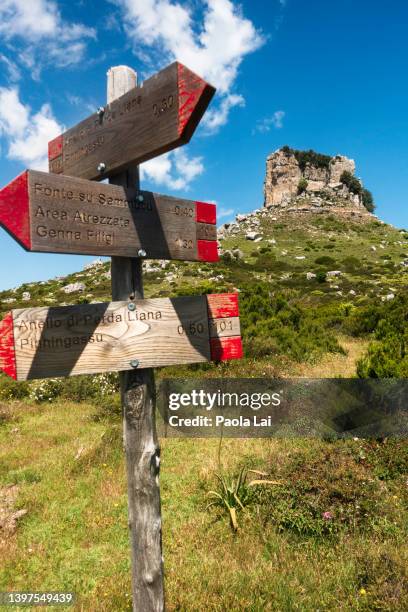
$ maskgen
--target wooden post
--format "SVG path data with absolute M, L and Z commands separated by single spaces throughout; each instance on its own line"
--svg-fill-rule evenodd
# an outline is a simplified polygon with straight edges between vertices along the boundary
M 136 367 L 121 374 L 121 391 L 123 410 L 124 441 L 127 467 L 129 524 L 132 562 L 132 576 L 133 610 L 137 612 L 158 612 L 164 610 L 164 591 L 163 576 L 161 511 L 159 481 L 160 453 L 155 424 L 155 392 L 154 375 L 152 369 L 137 370 L 137 357 L 136 353 L 131 360 Z M 112 257 L 112 300 L 132 300 L 136 298 L 143 298 L 142 258 Z M 108 73 L 108 104 L 136 86 L 137 74 L 127 66 L 119 66 L 110 69 Z M 139 166 L 135 166 L 110 179 L 111 183 L 128 187 L 139 187 Z

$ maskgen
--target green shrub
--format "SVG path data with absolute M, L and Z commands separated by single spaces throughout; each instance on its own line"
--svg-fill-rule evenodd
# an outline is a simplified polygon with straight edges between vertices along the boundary
M 374 331 L 380 318 L 380 311 L 378 306 L 374 304 L 370 304 L 365 307 L 359 309 L 348 318 L 344 323 L 343 327 L 345 332 L 353 336 L 364 336 Z
M 342 260 L 342 264 L 346 272 L 353 272 L 360 268 L 361 264 L 361 262 L 356 257 L 352 256 L 348 256 Z
M 343 316 L 348 316 L 352 313 L 356 311 L 356 307 L 355 306 L 352 302 L 347 302 L 349 303 L 342 303 L 338 305 L 339 313 Z
M 303 177 L 302 177 L 299 182 L 297 188 L 297 194 L 300 195 L 306 191 L 308 186 L 308 181 Z
M 110 397 L 119 391 L 119 375 L 116 373 L 104 373 L 99 375 L 89 376 L 75 376 L 64 379 L 61 391 L 61 397 L 70 401 L 78 402 L 85 401 L 98 401 L 98 403 L 105 397 Z
M 279 479 L 283 484 L 278 487 L 264 487 L 255 489 L 250 503 L 257 515 L 264 525 L 268 523 L 274 524 L 279 531 L 289 531 L 301 537 L 321 538 L 339 533 L 362 532 L 371 529 L 380 511 L 377 496 L 380 490 L 380 485 L 377 480 L 368 478 L 362 470 L 356 469 L 356 460 L 339 444 L 329 448 L 315 449 L 314 457 L 299 453 L 292 456 L 290 461 L 271 464 L 269 470 L 271 477 Z
M 52 378 L 48 379 L 42 380 L 37 380 L 30 384 L 30 399 L 38 403 L 47 402 L 51 402 L 60 396 L 62 391 L 63 383 L 62 379 L 57 379 Z
M 363 204 L 369 212 L 374 212 L 375 208 L 374 200 L 371 192 L 363 187 L 362 191 L 361 196 L 362 194 L 362 200 Z
M 336 260 L 329 256 L 323 255 L 325 256 L 321 256 L 315 259 L 315 263 L 319 265 L 332 266 L 336 264 Z
M 317 282 L 322 283 L 326 282 L 327 279 L 327 275 L 325 271 L 321 270 L 319 270 L 316 274 L 316 278 Z
M 361 183 L 358 178 L 354 176 L 351 172 L 345 170 L 340 177 L 340 182 L 344 184 L 349 190 L 352 194 L 360 195 L 362 191 L 362 187 Z
M 312 150 L 312 149 L 304 151 L 290 148 L 289 146 L 285 145 L 281 149 L 287 156 L 294 155 L 297 161 L 302 172 L 305 170 L 307 164 L 309 164 L 319 168 L 329 168 L 331 160 L 331 156 L 318 153 Z
M 371 309 L 370 326 L 374 334 L 374 339 L 370 344 L 366 353 L 357 364 L 357 373 L 359 377 L 388 378 L 408 378 L 408 293 L 399 296 L 391 303 L 387 303 Z
M 6 400 L 22 399 L 28 397 L 29 393 L 29 386 L 27 382 L 17 382 L 13 379 L 5 375 L 0 374 L 0 400 Z
M 284 354 L 296 361 L 312 361 L 326 352 L 343 352 L 334 335 L 322 322 L 317 320 L 315 310 L 304 309 L 297 305 L 293 304 L 282 294 L 272 295 L 268 283 L 244 284 L 240 295 L 240 312 L 242 332 L 247 356 L 254 357 L 265 356 L 271 354 Z
M 52 379 L 54 378 L 32 381 L 28 387 L 28 394 L 30 399 L 38 403 L 51 402 L 59 398 L 75 402 L 87 401 L 95 403 L 99 405 L 106 399 L 108 404 L 119 390 L 119 375 L 116 373 L 102 373 L 102 374 L 82 376 L 75 376 L 64 378 Z
M 347 186 L 350 192 L 360 196 L 363 204 L 369 212 L 373 212 L 375 208 L 374 200 L 371 192 L 363 187 L 361 183 L 358 178 L 348 171 L 344 171 L 341 176 L 340 180 L 343 184 Z

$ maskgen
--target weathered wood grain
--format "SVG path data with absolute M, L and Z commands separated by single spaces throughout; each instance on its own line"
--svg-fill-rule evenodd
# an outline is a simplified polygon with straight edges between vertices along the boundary
M 97 112 L 49 143 L 50 172 L 96 180 L 114 175 L 133 163 L 140 163 L 189 142 L 216 90 L 180 63 L 175 62 L 143 83 L 109 103 L 102 114 Z M 106 166 L 101 171 L 100 163 Z
M 174 259 L 193 261 L 205 261 L 208 253 L 200 247 L 199 240 L 216 242 L 216 205 L 185 200 L 124 186 L 105 184 L 71 177 L 28 170 L 0 192 L 0 222 L 27 250 L 39 252 L 68 253 L 137 257 L 141 249 L 146 252 L 145 258 Z M 213 247 L 218 255 L 216 243 Z
M 8 339 L 13 338 L 16 375 L 17 380 L 100 373 L 107 371 L 122 371 L 132 369 L 132 362 L 137 359 L 139 369 L 169 365 L 205 362 L 212 360 L 211 343 L 213 339 L 240 338 L 239 318 L 226 316 L 215 319 L 209 318 L 207 296 L 192 296 L 183 298 L 163 298 L 95 304 L 90 304 L 50 308 L 36 308 L 12 310 L 12 335 L 10 315 L 6 320 L 8 324 Z M 0 367 L 13 372 L 9 359 L 3 357 Z M 10 341 L 7 345 L 7 352 L 0 350 L 0 360 L 3 353 L 9 355 L 11 350 Z M 134 304 L 137 310 L 129 310 L 129 304 Z

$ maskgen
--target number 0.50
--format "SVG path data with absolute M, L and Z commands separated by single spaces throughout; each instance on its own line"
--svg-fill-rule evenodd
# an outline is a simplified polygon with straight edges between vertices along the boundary
M 179 325 L 178 328 L 178 334 L 183 336 L 186 332 L 187 335 L 193 335 L 200 334 L 204 333 L 204 325 L 201 323 L 191 323 L 188 325 Z
M 173 107 L 174 102 L 174 98 L 173 94 L 163 98 L 159 104 L 154 104 L 153 107 L 153 112 L 156 117 L 158 117 L 162 114 L 169 109 Z

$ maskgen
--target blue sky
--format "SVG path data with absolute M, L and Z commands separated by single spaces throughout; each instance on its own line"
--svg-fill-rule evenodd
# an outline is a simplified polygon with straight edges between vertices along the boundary
M 239 3 L 228 0 L 0 0 L 0 186 L 5 185 L 25 168 L 44 168 L 48 140 L 92 113 L 106 99 L 106 72 L 111 65 L 126 64 L 137 69 L 141 81 L 177 58 L 214 84 L 219 91 L 190 145 L 142 166 L 142 187 L 191 199 L 217 201 L 220 223 L 237 214 L 262 206 L 266 155 L 284 144 L 300 149 L 312 148 L 322 153 L 347 155 L 356 161 L 357 174 L 374 194 L 379 217 L 397 226 L 408 227 L 408 133 L 407 40 L 408 4 L 402 0 L 386 4 L 377 0 L 339 0 L 335 3 L 324 0 L 245 0 Z M 79 270 L 91 257 L 25 253 L 2 229 L 0 233 L 0 289 Z

